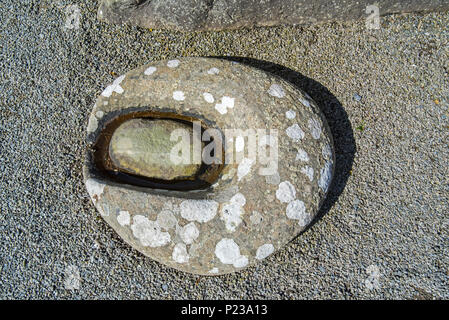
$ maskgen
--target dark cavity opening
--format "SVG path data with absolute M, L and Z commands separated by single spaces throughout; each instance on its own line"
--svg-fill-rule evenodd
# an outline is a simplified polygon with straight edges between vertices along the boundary
M 195 174 L 191 176 L 168 180 L 153 178 L 137 175 L 122 169 L 115 165 L 110 156 L 109 151 L 110 142 L 114 132 L 121 124 L 132 119 L 169 120 L 186 124 L 192 126 L 194 121 L 201 122 L 201 137 L 208 128 L 202 120 L 189 116 L 170 113 L 147 111 L 138 111 L 118 116 L 106 123 L 97 140 L 93 146 L 92 152 L 94 165 L 99 174 L 114 182 L 127 184 L 140 187 L 155 189 L 173 190 L 182 191 L 201 190 L 209 188 L 218 178 L 225 164 L 207 164 L 203 161 Z M 222 143 L 224 140 L 222 134 L 222 141 L 213 141 L 213 137 L 209 143 Z M 221 159 L 225 159 L 223 147 Z

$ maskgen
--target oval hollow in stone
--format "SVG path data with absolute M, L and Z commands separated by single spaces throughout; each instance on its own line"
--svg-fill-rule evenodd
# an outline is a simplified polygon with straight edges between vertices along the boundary
M 169 180 L 178 179 L 192 176 L 201 168 L 201 163 L 194 163 L 193 153 L 194 151 L 193 146 L 197 143 L 201 145 L 201 138 L 194 135 L 192 126 L 178 121 L 142 118 L 129 120 L 120 125 L 114 132 L 111 139 L 109 147 L 109 154 L 111 159 L 117 168 L 122 171 L 150 178 Z M 171 153 L 176 153 L 176 156 L 184 156 L 185 158 L 180 164 L 178 160 L 171 157 Z M 178 133 L 185 133 L 179 137 Z M 198 140 L 193 143 L 192 138 Z M 179 154 L 178 150 L 185 153 Z
M 155 112 L 148 110 L 125 112 L 105 121 L 95 140 L 88 157 L 91 159 L 92 168 L 97 176 L 112 182 L 156 190 L 173 190 L 187 192 L 194 190 L 207 190 L 219 177 L 224 165 L 215 163 L 210 164 L 202 161 L 201 152 L 205 144 L 201 140 L 202 134 L 208 129 L 213 128 L 210 123 L 203 122 L 199 119 L 190 115 L 184 115 L 168 112 Z M 221 144 L 222 136 L 215 136 L 210 140 L 214 144 Z M 175 162 L 171 161 L 169 153 L 174 146 Z M 174 131 L 173 141 L 169 138 Z M 217 155 L 211 153 L 212 157 Z

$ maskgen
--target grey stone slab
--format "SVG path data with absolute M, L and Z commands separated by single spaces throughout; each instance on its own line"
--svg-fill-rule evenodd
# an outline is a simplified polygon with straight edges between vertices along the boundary
M 420 11 L 445 10 L 449 9 L 449 0 L 443 0 L 382 0 L 374 2 L 370 0 L 336 0 L 332 1 L 322 0 L 272 0 L 268 1 L 258 0 L 103 0 L 99 8 L 98 15 L 100 19 L 113 23 L 123 23 L 158 29 L 172 29 L 185 31 L 235 29 L 244 27 L 305 24 L 335 20 L 352 20 L 367 17 L 371 14 L 372 10 L 367 11 L 367 7 L 375 4 L 379 9 L 379 14 L 383 15 L 387 14 Z

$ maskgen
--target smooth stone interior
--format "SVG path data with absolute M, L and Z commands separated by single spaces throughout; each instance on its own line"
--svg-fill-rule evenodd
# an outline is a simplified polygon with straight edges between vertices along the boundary
M 150 178 L 168 180 L 180 179 L 193 176 L 201 168 L 201 163 L 196 164 L 192 162 L 193 148 L 192 138 L 199 139 L 193 135 L 193 130 L 192 125 L 174 120 L 137 118 L 127 121 L 120 125 L 114 132 L 110 141 L 109 148 L 109 154 L 112 161 L 117 168 L 122 171 Z M 187 163 L 174 163 L 171 159 L 170 154 L 176 145 L 176 150 L 190 150 L 190 161 Z M 177 129 L 182 129 L 188 131 L 190 139 L 187 141 L 179 139 L 174 141 L 170 141 L 171 133 Z M 180 145 L 178 144 L 188 143 L 188 145 Z

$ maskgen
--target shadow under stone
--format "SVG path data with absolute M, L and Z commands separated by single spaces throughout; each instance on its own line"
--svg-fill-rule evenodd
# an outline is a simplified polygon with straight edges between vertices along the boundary
M 355 140 L 351 124 L 346 112 L 338 100 L 328 89 L 318 82 L 303 75 L 298 72 L 284 66 L 270 62 L 251 58 L 239 57 L 227 57 L 212 56 L 209 58 L 217 58 L 241 63 L 275 75 L 290 83 L 301 90 L 309 94 L 316 103 L 323 113 L 328 123 L 333 139 L 336 159 L 334 176 L 326 197 L 320 209 L 315 218 L 303 232 L 307 231 L 311 227 L 328 212 L 335 203 L 345 187 L 351 172 L 356 150 Z

